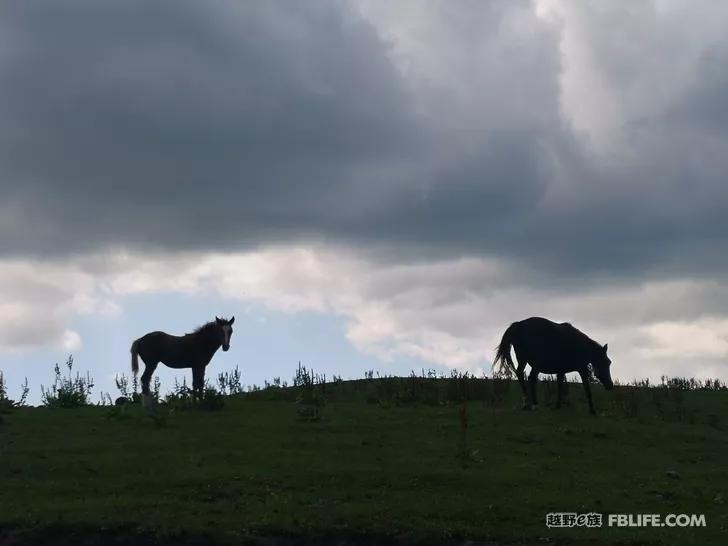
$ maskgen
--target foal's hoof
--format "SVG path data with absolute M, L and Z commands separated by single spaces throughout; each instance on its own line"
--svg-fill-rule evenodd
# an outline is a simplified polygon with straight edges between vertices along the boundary
M 148 412 L 146 413 L 151 413 L 156 412 L 156 403 L 154 399 L 151 395 L 143 395 L 142 400 L 142 404 L 143 408 Z

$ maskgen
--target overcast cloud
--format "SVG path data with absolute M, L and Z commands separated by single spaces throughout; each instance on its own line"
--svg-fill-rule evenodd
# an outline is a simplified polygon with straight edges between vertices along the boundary
M 612 347 L 633 374 L 695 369 L 725 377 L 728 352 L 728 292 L 725 288 L 728 233 L 728 100 L 728 6 L 712 1 L 645 0 L 625 2 L 531 1 L 187 2 L 25 1 L 5 7 L 0 29 L 0 319 L 11 326 L 0 331 L 0 346 L 10 351 L 45 344 L 78 347 L 82 336 L 68 327 L 74 313 L 116 313 L 128 293 L 210 291 L 291 311 L 316 310 L 345 317 L 349 339 L 359 348 L 389 360 L 404 355 L 471 370 L 488 362 L 494 341 L 510 321 L 536 314 L 576 322 Z M 43 336 L 24 319 L 44 309 Z

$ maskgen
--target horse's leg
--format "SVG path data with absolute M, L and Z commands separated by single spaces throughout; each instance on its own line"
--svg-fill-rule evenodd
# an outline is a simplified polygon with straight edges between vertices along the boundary
M 538 404 L 537 399 L 537 384 L 539 372 L 534 368 L 532 367 L 531 371 L 528 378 L 529 384 L 529 388 L 531 396 L 531 400 L 534 409 L 537 409 Z
M 193 390 L 194 394 L 198 399 L 202 399 L 204 380 L 205 366 L 198 366 L 192 368 L 193 380 Z
M 152 376 L 158 365 L 158 362 L 154 362 L 150 361 L 148 364 L 145 360 L 145 370 L 141 377 L 142 399 L 144 407 L 151 407 L 152 403 L 152 399 L 150 391 L 150 383 Z
M 515 349 L 517 363 L 518 363 L 516 370 L 516 375 L 522 390 L 523 394 L 523 409 L 530 409 L 531 404 L 530 404 L 528 392 L 525 379 L 525 368 L 527 361 L 525 357 L 516 350 Z
M 562 397 L 563 391 L 565 387 L 565 374 L 560 372 L 557 376 L 557 396 L 556 409 L 560 408 L 562 404 Z
M 532 402 L 528 388 L 526 383 L 525 372 L 525 365 L 523 366 L 519 366 L 516 371 L 516 374 L 523 393 L 522 401 L 522 405 L 523 409 L 531 409 Z
M 589 381 L 590 379 L 589 372 L 586 370 L 579 372 L 581 378 L 583 383 L 591 414 L 596 415 L 596 412 L 593 403 L 592 398 Z

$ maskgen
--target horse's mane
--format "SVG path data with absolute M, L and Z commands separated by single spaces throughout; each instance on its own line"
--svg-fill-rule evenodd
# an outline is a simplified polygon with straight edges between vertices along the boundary
M 592 350 L 596 350 L 602 348 L 601 344 L 591 338 L 583 332 L 569 323 L 563 323 L 562 326 L 565 331 L 570 332 L 573 337 L 578 341 L 586 348 Z

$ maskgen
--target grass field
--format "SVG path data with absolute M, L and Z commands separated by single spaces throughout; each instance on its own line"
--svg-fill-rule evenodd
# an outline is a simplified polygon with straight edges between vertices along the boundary
M 222 411 L 172 411 L 162 406 L 153 418 L 137 405 L 115 408 L 95 406 L 72 409 L 20 408 L 1 416 L 0 437 L 0 540 L 18 544 L 27 542 L 82 544 L 113 537 L 117 543 L 160 543 L 260 541 L 354 543 L 389 540 L 452 543 L 472 540 L 499 543 L 628 543 L 717 544 L 728 536 L 728 391 L 686 391 L 678 402 L 662 401 L 649 390 L 623 386 L 615 395 L 596 387 L 597 418 L 589 415 L 578 385 L 571 385 L 570 407 L 523 412 L 516 383 L 506 385 L 502 400 L 469 399 L 463 413 L 463 403 L 385 397 L 387 380 L 372 379 L 326 385 L 314 403 L 318 416 L 306 411 L 298 389 L 273 388 L 228 398 Z M 549 512 L 661 514 L 706 514 L 706 528 L 607 528 L 548 529 L 544 517 Z M 429 380 L 448 390 L 450 380 Z

